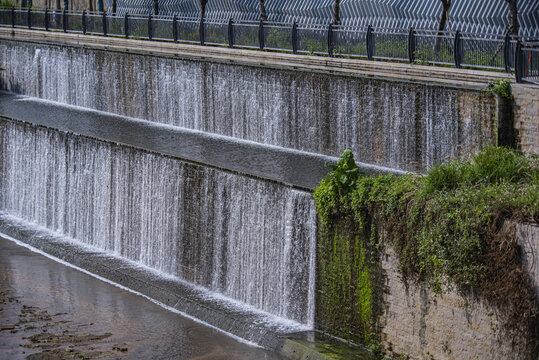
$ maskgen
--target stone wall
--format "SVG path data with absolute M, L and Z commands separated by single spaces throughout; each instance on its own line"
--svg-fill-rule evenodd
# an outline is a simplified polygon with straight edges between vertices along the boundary
M 535 85 L 513 84 L 512 88 L 515 100 L 514 103 L 514 126 L 517 133 L 518 145 L 523 152 L 527 154 L 532 154 L 539 155 L 539 87 Z
M 534 332 L 525 325 L 515 333 L 508 333 L 504 327 L 507 316 L 506 308 L 500 308 L 470 294 L 462 294 L 452 289 L 444 288 L 442 294 L 434 293 L 429 287 L 410 280 L 405 282 L 399 269 L 399 260 L 395 251 L 390 246 L 377 253 L 367 241 L 361 241 L 362 236 L 354 235 L 350 224 L 340 223 L 329 236 L 319 236 L 317 266 L 316 328 L 339 337 L 368 345 L 379 342 L 386 353 L 398 356 L 403 354 L 413 359 L 530 359 L 528 343 Z M 516 224 L 517 238 L 522 247 L 523 266 L 530 274 L 536 286 L 539 282 L 539 226 L 535 224 Z

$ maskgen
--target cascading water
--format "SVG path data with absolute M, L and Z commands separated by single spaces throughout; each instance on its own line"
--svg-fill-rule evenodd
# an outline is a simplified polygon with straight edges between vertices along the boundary
M 449 157 L 471 152 L 495 141 L 495 100 L 479 90 L 467 90 L 434 85 L 322 74 L 310 72 L 280 70 L 126 53 L 110 52 L 81 48 L 3 41 L 0 50 L 0 62 L 7 69 L 0 76 L 3 88 L 13 92 L 171 125 L 229 136 L 252 141 L 333 156 L 337 156 L 349 147 L 359 161 L 404 170 L 422 170 Z
M 2 120 L 0 124 L 1 139 L 0 172 L 0 211 L 31 221 L 82 242 L 116 254 L 253 306 L 259 309 L 312 327 L 314 320 L 314 269 L 316 226 L 314 203 L 309 193 L 276 183 L 191 164 L 157 154 L 18 122 Z

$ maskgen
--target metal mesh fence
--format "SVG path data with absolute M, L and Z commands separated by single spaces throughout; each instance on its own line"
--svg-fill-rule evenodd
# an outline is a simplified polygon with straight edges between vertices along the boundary
M 415 42 L 416 44 L 414 54 L 415 62 L 423 63 L 454 64 L 454 33 L 446 31 L 442 32 L 427 30 L 416 30 Z
M 174 40 L 173 27 L 173 18 L 153 18 L 152 23 L 153 39 L 164 40 Z
M 406 61 L 411 59 L 417 63 L 444 64 L 476 68 L 513 70 L 518 37 L 505 37 L 498 34 L 483 34 L 446 31 L 377 28 L 345 25 L 333 26 L 322 24 L 294 24 L 272 22 L 216 20 L 212 19 L 203 22 L 204 34 L 200 33 L 201 19 L 180 17 L 173 21 L 173 17 L 165 16 L 152 17 L 139 15 L 127 17 L 127 35 L 126 31 L 126 16 L 122 15 L 115 16 L 99 13 L 68 12 L 38 9 L 0 8 L 0 25 L 12 27 L 28 28 L 30 18 L 31 28 L 54 31 L 83 32 L 85 28 L 87 34 L 115 36 L 128 36 L 137 39 L 174 40 L 175 34 L 179 42 L 200 43 L 203 39 L 205 44 L 216 45 L 232 45 L 239 48 L 264 49 L 283 51 L 295 51 L 309 54 Z M 528 52 L 530 73 L 535 75 L 537 46 L 533 45 Z
M 117 16 L 111 17 L 113 16 L 107 16 L 107 31 L 108 35 L 119 36 L 125 36 L 125 34 L 124 17 Z
M 236 47 L 245 48 L 259 48 L 259 22 L 251 22 L 243 21 L 240 23 L 234 23 L 234 42 Z
M 265 48 L 273 50 L 281 50 L 285 51 L 292 50 L 292 25 L 283 23 L 265 23 L 264 28 Z
M 205 22 L 205 42 L 209 44 L 219 45 L 220 44 L 228 44 L 228 23 L 223 21 L 216 21 L 215 20 L 211 21 Z
M 328 47 L 328 30 L 327 26 L 321 25 L 298 25 L 297 29 L 298 43 L 298 52 L 302 53 L 315 54 L 327 54 L 329 50 Z
M 410 57 L 408 56 L 409 38 L 409 31 L 402 31 L 391 29 L 373 29 L 374 48 L 373 55 L 374 58 L 383 59 L 389 59 L 406 60 Z
M 339 26 L 333 29 L 334 53 L 341 56 L 350 56 L 367 57 L 366 39 L 367 31 L 367 27 Z
M 86 33 L 89 34 L 103 34 L 103 16 L 100 14 L 94 13 L 90 13 L 86 15 Z
M 504 37 L 492 34 L 484 34 L 479 37 L 473 34 L 463 34 L 461 39 L 462 43 L 462 65 L 464 66 L 488 68 L 504 68 L 504 44 L 505 42 Z
M 200 29 L 199 27 L 200 23 L 197 19 L 182 18 L 177 19 L 177 32 L 178 40 L 183 42 L 194 43 L 200 43 Z

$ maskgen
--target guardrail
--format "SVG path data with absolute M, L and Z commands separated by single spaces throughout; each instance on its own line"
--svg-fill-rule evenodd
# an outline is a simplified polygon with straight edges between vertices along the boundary
M 470 68 L 515 71 L 517 81 L 537 81 L 539 71 L 538 44 L 523 43 L 516 37 L 508 35 L 462 33 L 458 31 L 442 31 L 418 29 L 396 29 L 334 25 L 285 23 L 202 19 L 181 17 L 128 15 L 121 16 L 94 12 L 5 7 L 0 9 L 0 26 L 112 36 L 141 39 L 169 41 L 252 49 L 356 58 L 405 61 L 412 63 L 444 65 Z

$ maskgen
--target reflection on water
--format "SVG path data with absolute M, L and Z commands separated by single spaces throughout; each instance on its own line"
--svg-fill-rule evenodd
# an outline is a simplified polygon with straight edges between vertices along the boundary
M 138 296 L 100 281 L 90 276 L 55 262 L 41 255 L 33 253 L 0 237 L 0 358 L 19 359 L 34 353 L 55 351 L 56 356 L 79 354 L 100 358 L 177 359 L 281 359 L 278 355 L 240 343 L 221 333 L 166 310 Z

